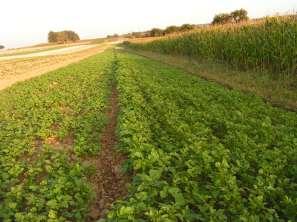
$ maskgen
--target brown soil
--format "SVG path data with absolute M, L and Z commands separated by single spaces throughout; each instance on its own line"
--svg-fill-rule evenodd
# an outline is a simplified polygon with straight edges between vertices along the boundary
M 90 206 L 90 212 L 88 216 L 87 221 L 94 221 L 105 216 L 107 211 L 111 206 L 112 203 L 118 199 L 125 196 L 127 193 L 127 185 L 129 181 L 129 177 L 121 172 L 121 166 L 124 162 L 125 158 L 121 153 L 116 150 L 117 140 L 116 133 L 117 117 L 119 108 L 117 103 L 118 95 L 117 90 L 115 86 L 112 87 L 112 92 L 108 109 L 107 114 L 109 121 L 107 125 L 103 131 L 101 137 L 101 148 L 100 152 L 97 156 L 87 159 L 88 164 L 90 164 L 96 168 L 96 174 L 90 177 L 90 181 L 92 185 L 96 195 L 94 200 Z
M 51 147 L 52 148 L 56 150 L 67 150 L 69 152 L 73 152 L 73 148 L 74 140 L 72 135 L 69 135 L 62 139 L 60 139 L 54 136 L 46 138 L 43 144 L 50 145 Z

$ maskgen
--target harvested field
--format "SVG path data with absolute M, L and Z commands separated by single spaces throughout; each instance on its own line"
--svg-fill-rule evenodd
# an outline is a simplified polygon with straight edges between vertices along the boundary
M 20 59 L 5 61 L 0 61 L 0 90 L 10 86 L 15 83 L 21 81 L 35 77 L 47 72 L 48 72 L 81 60 L 98 53 L 102 52 L 110 46 L 108 45 L 97 45 L 97 46 L 82 51 L 64 55 L 60 55 L 41 57 L 32 58 Z

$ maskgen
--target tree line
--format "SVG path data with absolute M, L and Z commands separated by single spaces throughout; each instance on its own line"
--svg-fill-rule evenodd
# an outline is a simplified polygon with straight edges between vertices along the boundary
M 148 31 L 140 32 L 133 32 L 125 35 L 125 37 L 135 38 L 148 37 L 152 37 L 163 36 L 169 34 L 178 32 L 182 32 L 189 31 L 197 27 L 197 25 L 189 24 L 184 24 L 180 26 L 175 26 L 173 25 L 168 27 L 164 29 L 156 28 L 154 28 Z
M 61 43 L 74 42 L 80 40 L 79 35 L 73 31 L 69 31 L 68 30 L 64 31 L 56 32 L 50 31 L 48 34 L 48 42 L 51 43 Z
M 206 25 L 182 24 L 184 25 L 178 26 L 168 26 L 167 28 L 163 29 L 158 28 L 154 28 L 148 31 L 140 32 L 134 32 L 124 35 L 124 37 L 133 38 L 151 37 L 155 37 L 162 36 L 174 33 L 184 32 L 192 30 L 196 28 L 202 27 Z M 249 19 L 247 10 L 243 9 L 237 9 L 239 10 L 235 10 L 230 13 L 222 13 L 215 15 L 211 24 L 212 25 L 222 24 L 233 23 L 238 23 L 243 21 L 247 21 Z
M 249 19 L 248 16 L 248 12 L 244 9 L 241 9 L 233 11 L 230 13 L 221 13 L 214 16 L 212 23 L 213 25 L 220 24 L 234 23 L 238 23 L 243 21 L 247 21 Z
M 180 26 L 173 26 L 175 25 L 169 26 L 163 30 L 162 29 L 154 28 L 149 32 L 150 36 L 155 37 L 153 36 L 158 36 L 167 35 L 172 33 L 183 32 L 189 31 L 197 27 L 197 25 L 189 24 L 184 24 Z

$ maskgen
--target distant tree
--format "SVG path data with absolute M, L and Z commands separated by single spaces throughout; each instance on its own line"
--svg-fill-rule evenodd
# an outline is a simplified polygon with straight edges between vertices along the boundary
M 48 42 L 51 43 L 59 43 L 74 42 L 80 40 L 78 34 L 72 31 L 69 31 L 65 30 L 67 31 L 56 32 L 50 31 L 48 34 Z
M 223 13 L 215 15 L 213 20 L 212 23 L 213 24 L 223 24 L 235 22 L 236 23 L 243 21 L 245 21 L 249 19 L 248 16 L 248 12 L 244 9 L 238 9 L 240 10 L 236 10 L 230 13 Z
M 171 33 L 178 32 L 179 31 L 179 27 L 175 26 L 171 26 L 167 27 L 164 31 L 165 34 L 170 34 Z
M 53 31 L 50 31 L 48 34 L 48 42 L 51 43 L 57 42 L 56 35 Z
M 153 28 L 150 32 L 150 36 L 154 37 L 159 36 L 163 36 L 164 35 L 164 31 L 161 29 L 157 28 Z
M 135 32 L 129 33 L 129 36 L 127 37 L 134 38 L 138 38 L 149 37 L 150 36 L 150 32 L 148 31 L 144 32 Z
M 141 35 L 142 37 L 141 32 L 132 32 L 131 35 L 132 37 L 137 38 L 141 37 Z
M 111 35 L 107 35 L 106 38 L 118 38 L 120 36 L 118 34 L 115 34 Z
M 189 24 L 184 24 L 178 28 L 180 29 L 178 30 L 183 31 L 187 31 L 191 30 L 195 28 L 195 25 Z
M 223 13 L 215 15 L 213 19 L 212 24 L 224 24 L 232 22 L 232 16 L 230 14 L 226 13 Z
M 231 13 L 231 14 L 233 21 L 237 23 L 243 21 L 245 21 L 249 19 L 248 16 L 248 12 L 244 9 L 238 9 L 240 10 L 236 10 L 232 12 Z
M 66 41 L 72 41 L 74 42 L 79 40 L 80 39 L 78 35 L 79 34 L 74 33 L 76 32 L 70 31 L 66 31 L 62 32 Z
M 0 45 L 0 50 L 6 48 L 2 45 Z

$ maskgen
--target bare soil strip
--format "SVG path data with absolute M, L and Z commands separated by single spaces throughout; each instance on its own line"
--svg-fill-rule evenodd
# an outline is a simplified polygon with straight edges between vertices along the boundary
M 118 199 L 125 196 L 127 193 L 127 184 L 129 180 L 128 176 L 123 174 L 121 171 L 121 166 L 126 158 L 121 153 L 116 150 L 117 140 L 116 131 L 118 111 L 119 111 L 118 102 L 118 93 L 115 85 L 114 87 L 113 85 L 110 99 L 110 103 L 107 111 L 108 123 L 102 133 L 101 138 L 101 149 L 98 155 L 87 160 L 88 164 L 91 164 L 96 167 L 96 174 L 90 178 L 91 183 L 96 194 L 96 196 L 93 202 L 90 207 L 90 212 L 88 216 L 87 221 L 94 221 L 105 216 L 112 203 Z

